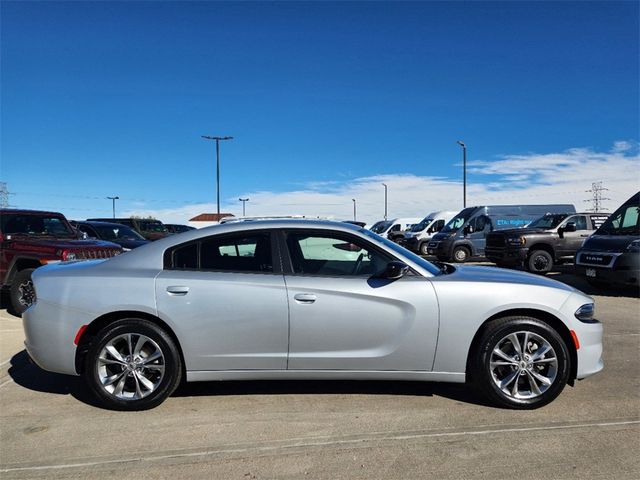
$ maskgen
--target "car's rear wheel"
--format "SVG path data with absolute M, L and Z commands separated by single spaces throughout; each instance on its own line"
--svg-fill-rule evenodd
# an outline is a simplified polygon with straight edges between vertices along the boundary
M 35 269 L 30 268 L 28 269 L 23 269 L 16 274 L 12 282 L 10 290 L 10 298 L 13 311 L 16 315 L 21 316 L 24 311 L 35 302 L 36 298 L 35 290 L 33 285 L 32 274 Z
M 517 409 L 533 409 L 548 404 L 560 394 L 568 381 L 570 369 L 570 358 L 568 348 L 559 333 L 546 323 L 532 317 L 516 316 L 496 320 L 487 325 L 472 355 L 470 368 L 473 381 L 478 389 L 493 403 L 500 406 Z
M 177 346 L 169 334 L 148 320 L 131 318 L 120 320 L 102 329 L 93 340 L 85 358 L 85 378 L 91 390 L 102 405 L 108 408 L 119 410 L 143 410 L 152 408 L 160 404 L 173 392 L 180 382 L 182 374 L 182 362 Z
M 554 263 L 552 255 L 548 252 L 544 250 L 534 250 L 529 256 L 527 262 L 527 266 L 529 271 L 535 273 L 543 274 L 549 272 L 552 268 Z

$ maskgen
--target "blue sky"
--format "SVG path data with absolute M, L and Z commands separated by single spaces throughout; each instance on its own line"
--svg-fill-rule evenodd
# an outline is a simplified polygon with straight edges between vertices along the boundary
M 292 213 L 350 216 L 352 195 L 362 196 L 362 214 L 374 220 L 379 210 L 380 180 L 391 182 L 390 213 L 420 215 L 438 207 L 459 209 L 460 149 L 455 142 L 462 138 L 469 146 L 469 161 L 478 163 L 469 176 L 476 202 L 512 203 L 512 192 L 538 197 L 538 188 L 556 187 L 564 201 L 581 202 L 591 181 L 604 180 L 616 202 L 640 184 L 637 172 L 616 176 L 620 168 L 638 167 L 639 113 L 639 8 L 637 2 L 437 3 L 378 3 L 2 2 L 2 91 L 0 180 L 8 183 L 13 206 L 59 210 L 74 218 L 110 214 L 108 195 L 120 195 L 120 213 L 150 213 L 172 221 L 185 221 L 194 211 L 211 210 L 215 197 L 214 148 L 199 135 L 233 135 L 235 139 L 222 145 L 222 208 L 239 212 L 238 196 L 250 196 L 249 214 Z M 536 168 L 535 160 L 559 154 L 557 175 L 574 174 L 577 168 L 561 167 L 577 151 L 596 162 L 569 190 L 552 176 L 516 181 L 512 172 L 489 167 L 517 156 L 524 171 Z

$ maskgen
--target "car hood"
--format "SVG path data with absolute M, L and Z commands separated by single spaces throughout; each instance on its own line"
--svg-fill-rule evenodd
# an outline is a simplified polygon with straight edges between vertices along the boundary
M 151 242 L 147 240 L 132 240 L 123 239 L 114 241 L 116 243 L 123 247 L 123 248 L 132 249 L 139 247 L 146 244 L 147 244 Z
M 508 236 L 530 235 L 537 234 L 552 234 L 553 232 L 552 230 L 548 230 L 535 228 L 516 228 L 514 229 L 508 229 L 492 232 L 492 234 L 502 234 Z
M 13 237 L 12 240 L 17 244 L 26 244 L 59 249 L 92 250 L 103 248 L 118 248 L 119 246 L 111 242 L 99 240 L 85 240 L 65 239 L 38 237 Z
M 536 275 L 518 271 L 492 267 L 472 266 L 458 265 L 455 272 L 450 274 L 437 277 L 439 280 L 465 282 L 500 283 L 520 284 L 553 288 L 573 292 L 578 290 L 570 286 L 542 275 Z
M 586 240 L 581 249 L 582 250 L 605 252 L 620 252 L 625 251 L 629 244 L 635 240 L 640 239 L 640 237 L 636 235 L 598 235 L 596 234 L 591 236 Z

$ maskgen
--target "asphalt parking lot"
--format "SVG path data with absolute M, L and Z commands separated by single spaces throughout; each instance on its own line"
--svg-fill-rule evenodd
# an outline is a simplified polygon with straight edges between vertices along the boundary
M 94 406 L 79 379 L 47 373 L 30 364 L 24 351 L 21 320 L 2 310 L 0 314 L 0 474 L 2 478 L 200 478 L 245 479 L 281 478 L 380 479 L 437 478 L 471 479 L 494 478 L 591 478 L 640 479 L 640 299 L 629 295 L 599 294 L 571 274 L 561 272 L 550 275 L 594 295 L 598 317 L 605 324 L 605 371 L 570 388 L 551 404 L 536 411 L 510 411 L 486 406 L 463 386 L 429 383 L 389 382 L 240 382 L 189 384 L 152 411 L 129 413 L 107 411 Z

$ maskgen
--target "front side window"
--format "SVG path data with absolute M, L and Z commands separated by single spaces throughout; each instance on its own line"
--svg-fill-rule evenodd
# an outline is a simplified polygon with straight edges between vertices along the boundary
M 587 221 L 585 216 L 579 215 L 581 216 L 576 216 L 570 217 L 567 221 L 567 223 L 571 223 L 571 222 L 575 223 L 576 229 L 576 231 L 585 230 L 587 230 Z
M 358 276 L 362 275 L 371 276 L 382 272 L 391 258 L 381 252 L 372 248 L 359 239 L 345 234 L 313 233 L 299 232 L 301 233 L 289 233 L 287 237 L 287 246 L 289 250 L 294 272 L 298 274 L 305 274 L 335 276 Z
M 76 237 L 75 233 L 63 218 L 58 216 L 48 216 L 46 215 L 3 213 L 1 220 L 1 231 L 5 234 L 19 234 L 39 236 Z

